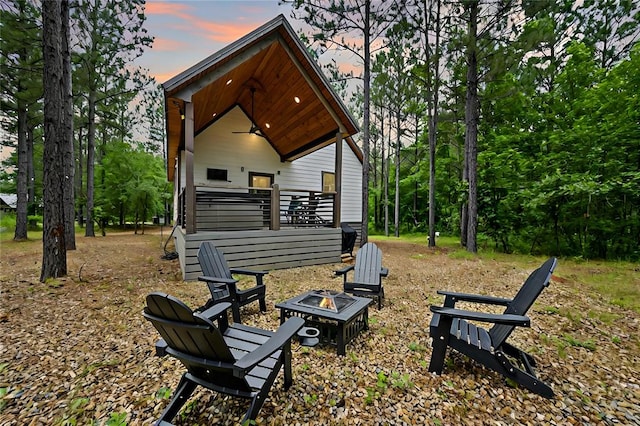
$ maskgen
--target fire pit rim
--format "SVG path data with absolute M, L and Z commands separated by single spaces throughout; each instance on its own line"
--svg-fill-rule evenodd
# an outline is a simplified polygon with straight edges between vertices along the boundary
M 308 292 L 302 298 L 292 303 L 309 308 L 313 308 L 322 310 L 326 312 L 330 312 L 337 313 L 341 312 L 356 302 L 355 298 L 347 293 L 333 290 L 322 289 L 312 290 Z M 322 298 L 322 301 L 316 305 L 312 303 L 306 303 L 304 302 L 312 298 Z M 343 301 L 347 302 L 338 306 L 336 301 L 339 297 Z M 327 306 L 319 306 L 325 300 L 330 300 Z

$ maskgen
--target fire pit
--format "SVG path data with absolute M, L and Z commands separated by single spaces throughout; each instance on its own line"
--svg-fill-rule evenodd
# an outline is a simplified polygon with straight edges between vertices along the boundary
M 295 303 L 302 305 L 321 309 L 325 309 L 332 312 L 339 312 L 354 303 L 355 299 L 351 296 L 345 293 L 328 290 L 313 290 L 304 297 Z
M 318 339 L 321 343 L 335 345 L 338 355 L 346 355 L 345 346 L 363 330 L 368 329 L 368 306 L 373 302 L 371 299 L 348 295 L 340 292 L 328 290 L 313 290 L 276 304 L 276 308 L 280 308 L 280 320 L 283 324 L 290 316 L 298 316 L 303 318 L 307 327 L 316 328 L 319 332 Z

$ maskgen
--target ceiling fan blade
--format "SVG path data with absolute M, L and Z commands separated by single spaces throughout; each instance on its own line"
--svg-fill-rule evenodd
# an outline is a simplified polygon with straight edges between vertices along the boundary
M 261 137 L 266 138 L 261 129 L 252 121 L 251 124 L 250 130 L 246 132 L 238 131 L 234 131 L 231 133 L 240 134 L 254 134 Z M 252 119 L 253 121 L 254 111 L 254 96 L 256 89 L 252 87 L 250 90 L 251 90 L 251 121 Z

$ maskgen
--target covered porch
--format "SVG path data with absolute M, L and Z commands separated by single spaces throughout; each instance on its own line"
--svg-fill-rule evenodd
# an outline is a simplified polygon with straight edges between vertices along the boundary
M 354 157 L 361 175 L 361 152 L 350 137 L 358 132 L 357 124 L 282 15 L 164 83 L 167 127 L 167 178 L 174 183 L 174 218 L 177 228 L 174 234 L 184 279 L 195 279 L 200 272 L 196 254 L 201 241 L 213 241 L 224 253 L 231 266 L 243 266 L 270 269 L 339 262 L 342 249 L 340 224 L 345 215 L 343 178 L 345 165 L 353 166 L 353 160 L 344 161 L 345 154 Z M 347 210 L 348 222 L 358 229 L 362 217 L 351 206 Z M 346 196 L 352 204 L 361 184 L 356 173 L 346 184 L 358 187 Z M 303 161 L 308 155 L 313 161 Z M 325 183 L 325 175 L 332 178 Z

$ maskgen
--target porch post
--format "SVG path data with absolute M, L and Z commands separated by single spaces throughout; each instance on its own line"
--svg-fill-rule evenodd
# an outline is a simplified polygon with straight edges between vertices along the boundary
M 339 130 L 336 134 L 336 141 L 335 166 L 334 168 L 335 172 L 334 176 L 335 180 L 335 190 L 336 194 L 334 200 L 333 210 L 334 226 L 336 228 L 340 227 L 341 217 L 340 218 L 341 206 L 342 172 L 342 144 L 342 134 Z
M 270 222 L 270 230 L 280 230 L 280 192 L 278 184 L 272 184 L 271 199 Z
M 196 225 L 196 198 L 194 182 L 194 112 L 193 103 L 189 101 L 185 101 L 185 122 L 184 126 L 185 132 L 185 171 L 186 175 L 185 184 L 185 198 L 186 234 L 193 234 L 197 232 Z

